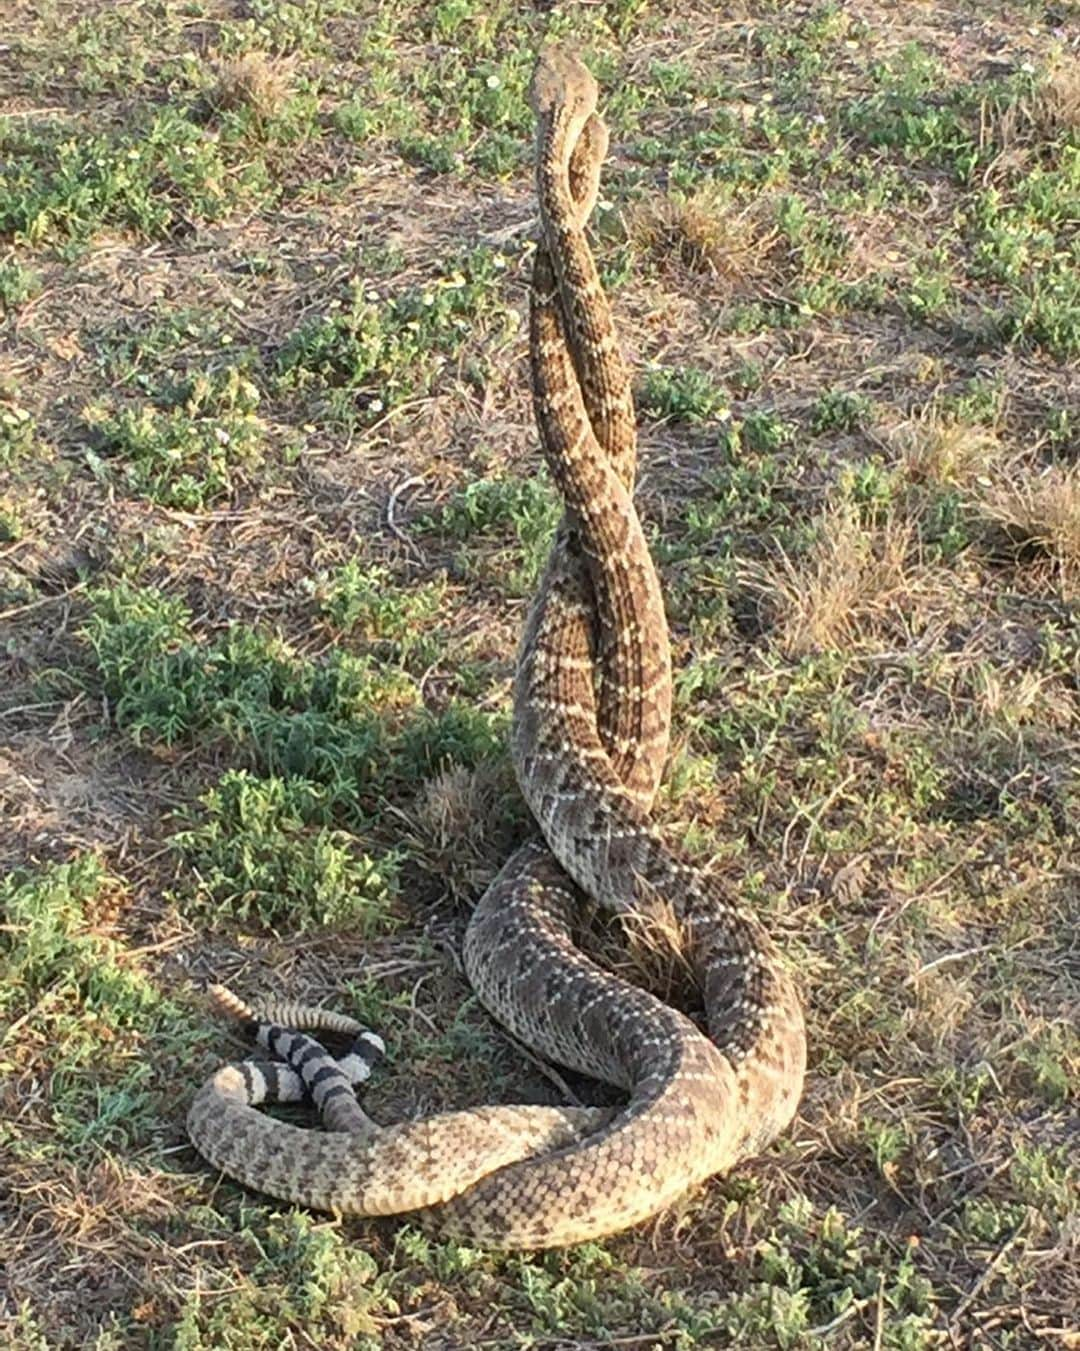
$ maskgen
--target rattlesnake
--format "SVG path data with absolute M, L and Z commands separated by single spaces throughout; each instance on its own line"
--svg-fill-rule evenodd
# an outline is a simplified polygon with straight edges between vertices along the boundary
M 647 816 L 667 746 L 670 689 L 667 636 L 659 587 L 630 495 L 635 451 L 629 384 L 581 226 L 594 201 L 607 134 L 595 112 L 596 84 L 577 58 L 555 51 L 541 57 L 531 92 L 538 118 L 537 181 L 543 227 L 532 283 L 530 333 L 534 400 L 543 448 L 567 508 L 523 636 L 515 681 L 512 755 L 523 792 L 544 837 L 517 850 L 479 903 L 466 933 L 466 972 L 484 1004 L 520 1038 L 552 1059 L 628 1090 L 621 1109 L 489 1106 L 381 1128 L 367 1118 L 346 1087 L 367 1072 L 364 1049 L 340 1066 L 307 1037 L 263 1025 L 259 1041 L 290 1065 L 225 1067 L 196 1096 L 187 1120 L 194 1144 L 216 1167 L 261 1191 L 339 1213 L 374 1215 L 411 1210 L 436 1230 L 503 1248 L 555 1246 L 609 1233 L 650 1216 L 695 1183 L 757 1151 L 787 1125 L 798 1103 L 805 1063 L 804 1023 L 794 990 L 761 926 L 714 880 L 667 846 Z M 706 1038 L 687 1017 L 591 963 L 570 939 L 581 906 L 579 887 L 609 912 L 667 913 L 702 988 L 710 1033 Z M 304 1095 L 314 1096 L 328 1133 L 307 1132 L 257 1113 L 254 1102 Z M 289 1007 L 262 1011 L 263 1022 L 326 1027 L 329 1015 Z M 258 1027 L 249 1008 L 233 1008 Z M 359 1030 L 340 1018 L 337 1030 Z

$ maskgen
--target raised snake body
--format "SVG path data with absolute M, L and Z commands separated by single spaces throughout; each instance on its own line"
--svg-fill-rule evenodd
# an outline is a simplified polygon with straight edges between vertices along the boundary
M 501 1248 L 555 1247 L 612 1232 L 655 1214 L 688 1187 L 758 1151 L 789 1123 L 801 1091 L 805 1061 L 804 1023 L 794 989 L 761 925 L 712 879 L 666 845 L 648 817 L 668 745 L 670 669 L 662 596 L 630 494 L 636 455 L 629 381 L 582 227 L 593 205 L 607 139 L 590 74 L 575 57 L 551 50 L 541 58 L 531 89 L 538 120 L 537 181 L 542 227 L 529 302 L 534 404 L 544 452 L 567 508 L 523 636 L 515 681 L 512 753 L 519 781 L 543 838 L 517 850 L 477 906 L 466 934 L 464 960 L 470 980 L 488 1010 L 527 1044 L 555 1061 L 627 1090 L 620 1109 L 491 1106 L 380 1128 L 364 1115 L 348 1087 L 360 1073 L 335 1064 L 316 1043 L 279 1029 L 262 1029 L 262 1044 L 293 1067 L 226 1067 L 202 1087 L 189 1112 L 190 1137 L 213 1165 L 260 1191 L 322 1209 L 363 1216 L 415 1210 L 430 1228 Z M 612 913 L 666 913 L 680 927 L 682 946 L 704 994 L 709 1036 L 678 1011 L 593 964 L 570 938 L 582 902 L 578 888 Z M 313 1095 L 327 1131 L 306 1131 L 259 1114 L 255 1101 Z M 263 1021 L 290 1022 L 275 1009 Z

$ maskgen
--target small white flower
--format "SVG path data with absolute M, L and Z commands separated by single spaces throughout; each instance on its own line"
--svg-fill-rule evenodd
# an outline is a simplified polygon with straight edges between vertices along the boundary
M 493 90 L 499 88 L 501 85 L 501 78 L 496 74 L 491 74 L 486 79 L 486 84 L 487 88 Z
M 378 413 L 382 412 L 385 406 L 383 400 L 380 398 L 373 399 L 369 405 L 369 411 L 377 414 Z

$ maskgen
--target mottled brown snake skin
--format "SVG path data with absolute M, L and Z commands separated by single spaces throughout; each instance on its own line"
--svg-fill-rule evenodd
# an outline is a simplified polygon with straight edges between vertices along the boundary
M 192 1142 L 215 1167 L 259 1191 L 324 1210 L 363 1216 L 410 1212 L 435 1231 L 504 1249 L 552 1247 L 595 1238 L 648 1218 L 698 1182 L 760 1151 L 790 1122 L 801 1092 L 805 1062 L 804 1022 L 794 988 L 760 923 L 719 883 L 668 846 L 648 817 L 667 751 L 671 694 L 667 631 L 660 589 L 631 496 L 637 450 L 630 385 L 583 229 L 596 198 L 608 133 L 596 112 L 596 83 L 577 58 L 554 49 L 540 57 L 531 96 L 538 120 L 537 185 L 542 227 L 530 297 L 530 348 L 534 403 L 544 453 L 567 508 L 523 635 L 515 681 L 512 750 L 516 773 L 543 838 L 516 851 L 478 904 L 465 937 L 465 970 L 486 1007 L 521 1040 L 552 1060 L 626 1090 L 626 1104 L 616 1109 L 488 1106 L 381 1128 L 365 1115 L 351 1092 L 381 1047 L 349 1020 L 293 1006 L 259 1012 L 220 997 L 279 1062 L 226 1066 L 201 1088 L 187 1117 Z M 583 893 L 609 912 L 673 918 L 705 1001 L 708 1036 L 681 1013 L 592 963 L 571 940 Z M 257 1102 L 313 1097 L 325 1131 L 304 1130 L 261 1114 Z M 315 1041 L 286 1027 L 360 1032 L 351 1055 L 336 1063 Z

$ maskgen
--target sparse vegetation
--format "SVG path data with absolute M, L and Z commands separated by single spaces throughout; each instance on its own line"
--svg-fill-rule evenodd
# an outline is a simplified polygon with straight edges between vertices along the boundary
M 716 377 L 705 371 L 694 367 L 674 370 L 651 370 L 647 373 L 640 392 L 639 401 L 644 411 L 657 418 L 663 418 L 674 422 L 699 423 L 730 416 L 728 396 Z
M 144 402 L 137 407 L 114 408 L 107 403 L 88 405 L 82 415 L 96 442 L 93 465 L 115 460 L 119 474 L 132 490 L 166 506 L 195 510 L 214 504 L 232 489 L 234 475 L 241 465 L 253 471 L 261 460 L 261 426 L 256 411 L 260 395 L 254 384 L 234 367 L 209 375 L 199 375 L 178 390 L 165 392 L 163 404 Z
M 251 919 L 300 931 L 315 926 L 349 925 L 367 937 L 385 927 L 396 881 L 396 860 L 388 857 L 378 861 L 357 852 L 346 832 L 306 824 L 326 812 L 319 786 L 303 779 L 257 778 L 246 772 L 230 771 L 201 800 L 204 818 L 191 828 L 175 834 L 170 841 L 198 881 L 198 899 L 210 904 L 216 913 L 242 922 Z
M 14 1348 L 534 1347 L 1063 1348 L 1076 1342 L 1076 978 L 1080 546 L 1076 366 L 1080 351 L 1080 89 L 1065 5 L 982 5 L 975 25 L 947 7 L 766 0 L 728 7 L 641 0 L 551 7 L 441 0 L 418 6 L 272 0 L 214 5 L 17 6 L 3 34 L 0 142 L 0 568 L 3 844 L 0 848 L 0 1153 L 5 1179 L 0 1344 Z M 515 643 L 562 506 L 540 466 L 529 404 L 524 315 L 533 201 L 528 73 L 545 32 L 580 43 L 598 76 L 613 140 L 591 236 L 635 370 L 642 435 L 638 499 L 661 568 L 675 643 L 678 719 L 659 820 L 761 912 L 801 977 L 812 1062 L 799 1122 L 764 1158 L 704 1187 L 645 1229 L 559 1253 L 496 1257 L 395 1222 L 350 1223 L 296 1211 L 218 1181 L 185 1146 L 183 1114 L 199 1081 L 235 1050 L 200 998 L 206 982 L 343 1007 L 380 1030 L 392 1053 L 364 1100 L 380 1121 L 474 1103 L 562 1097 L 477 1006 L 453 959 L 468 908 L 529 828 L 504 747 Z M 603 927 L 598 950 L 682 997 L 680 969 Z
M 30 453 L 34 442 L 35 420 L 30 412 L 13 394 L 10 398 L 0 397 L 0 467 L 11 468 L 17 461 Z

